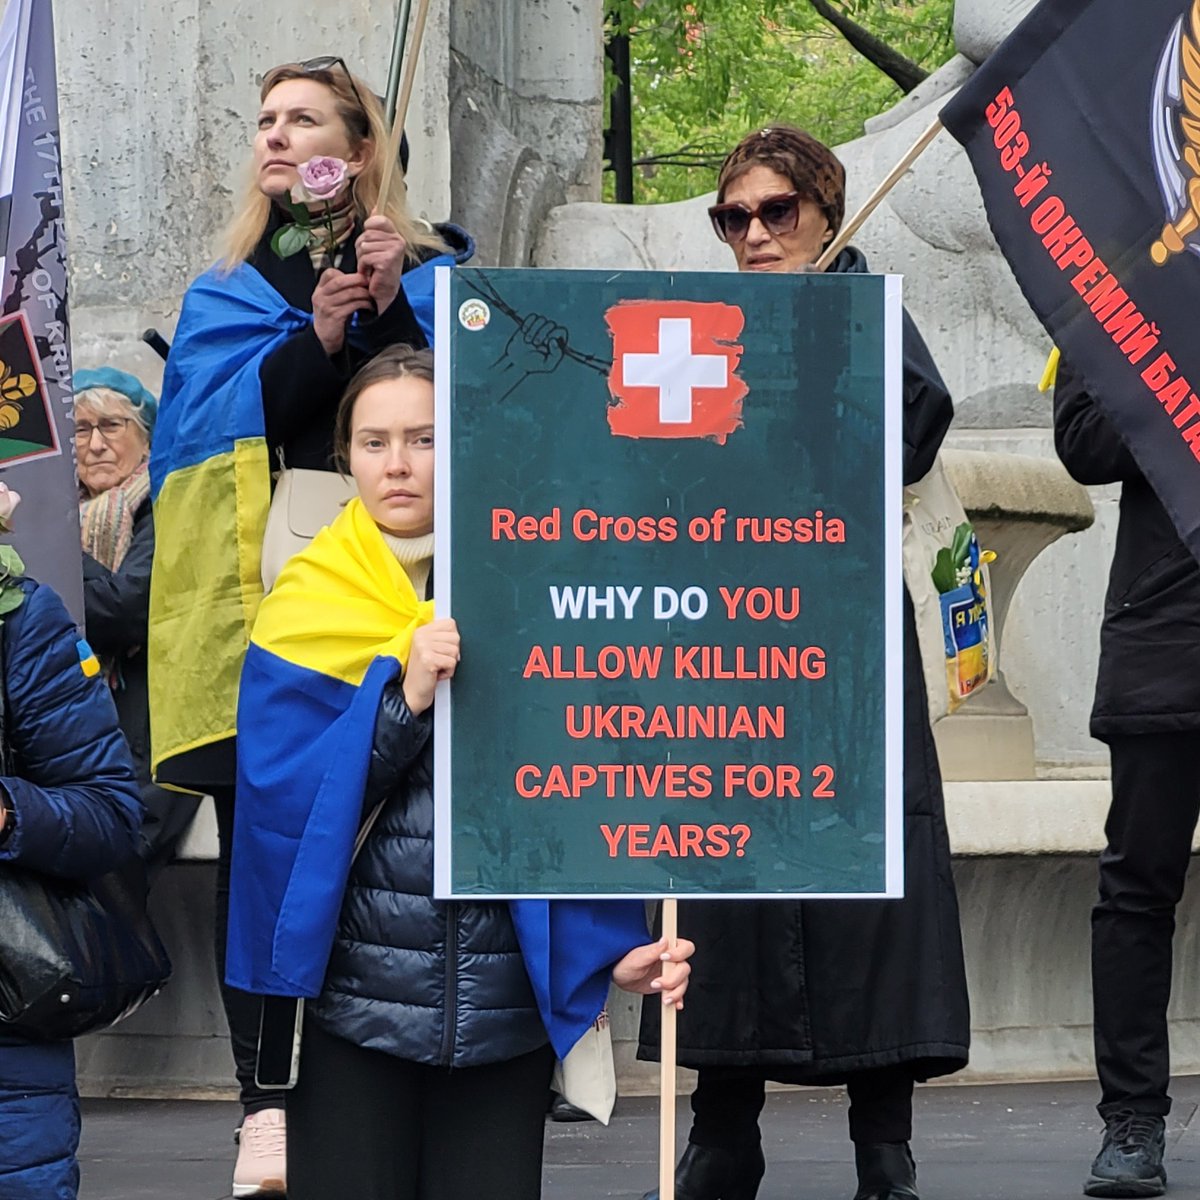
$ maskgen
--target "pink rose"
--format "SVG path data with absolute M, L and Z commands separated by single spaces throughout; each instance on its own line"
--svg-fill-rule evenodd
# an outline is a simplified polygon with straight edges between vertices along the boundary
M 12 514 L 21 500 L 20 495 L 0 482 L 0 531 L 10 531 Z
M 299 181 L 292 193 L 293 200 L 299 203 L 309 203 L 317 201 L 332 201 L 347 183 L 347 165 L 342 159 L 326 156 L 317 156 L 298 166 Z

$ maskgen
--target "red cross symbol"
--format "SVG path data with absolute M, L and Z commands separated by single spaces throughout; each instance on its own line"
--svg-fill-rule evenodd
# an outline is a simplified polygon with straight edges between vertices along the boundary
M 745 325 L 742 310 L 727 304 L 674 301 L 637 301 L 620 304 L 608 310 L 605 317 L 614 340 L 614 359 L 608 382 L 615 402 L 608 411 L 611 431 L 618 436 L 670 438 L 711 438 L 722 444 L 741 424 L 742 401 L 748 389 L 736 372 L 744 348 L 736 342 Z

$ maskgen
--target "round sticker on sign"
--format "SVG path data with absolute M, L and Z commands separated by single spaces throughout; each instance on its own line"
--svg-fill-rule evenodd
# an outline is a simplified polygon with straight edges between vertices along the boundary
M 489 306 L 483 301 L 479 299 L 470 299 L 463 302 L 458 311 L 458 317 L 461 325 L 470 332 L 479 331 L 485 328 L 490 321 L 491 315 Z

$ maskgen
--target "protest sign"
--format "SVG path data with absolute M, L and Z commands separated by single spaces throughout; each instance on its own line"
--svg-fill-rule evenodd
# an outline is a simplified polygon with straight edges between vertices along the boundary
M 893 277 L 459 270 L 442 272 L 438 293 L 436 595 L 439 613 L 456 618 L 463 638 L 463 661 L 436 703 L 437 894 L 441 896 L 900 895 L 902 888 L 900 732 L 900 287 Z

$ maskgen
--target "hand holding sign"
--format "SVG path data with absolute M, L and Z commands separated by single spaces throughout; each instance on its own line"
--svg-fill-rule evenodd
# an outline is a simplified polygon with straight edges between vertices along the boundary
M 437 683 L 444 679 L 452 678 L 461 656 L 461 642 L 456 623 L 452 618 L 442 618 L 420 627 L 414 634 L 403 683 L 404 698 L 414 716 L 424 712 L 432 705 Z
M 682 1010 L 691 967 L 687 961 L 695 951 L 694 943 L 685 939 L 677 939 L 673 948 L 668 946 L 668 939 L 664 937 L 657 942 L 637 947 L 626 954 L 612 969 L 613 982 L 623 990 L 645 995 L 661 992 L 663 1004 Z

